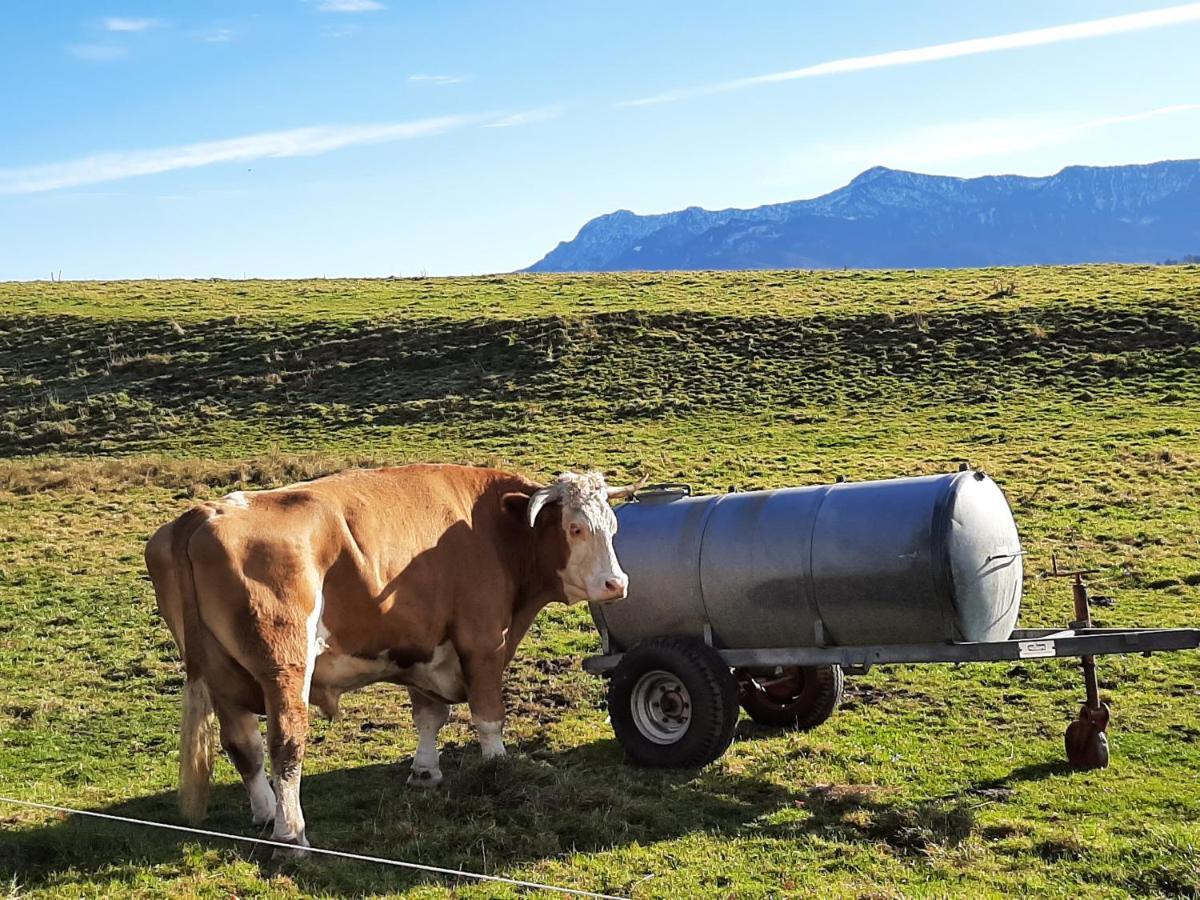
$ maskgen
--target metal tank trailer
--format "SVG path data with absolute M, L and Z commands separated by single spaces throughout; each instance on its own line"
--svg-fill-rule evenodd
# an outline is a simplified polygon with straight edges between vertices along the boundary
M 626 601 L 590 608 L 604 651 L 583 661 L 587 671 L 609 675 L 608 708 L 616 736 L 633 762 L 654 766 L 693 767 L 718 759 L 731 742 L 741 706 L 757 723 L 808 730 L 824 722 L 840 705 L 844 675 L 862 673 L 875 664 L 972 662 L 1081 657 L 1087 699 L 1066 733 L 1067 758 L 1076 769 L 1107 766 L 1109 708 L 1098 697 L 1094 655 L 1188 649 L 1200 647 L 1200 629 L 1094 629 L 1082 572 L 1048 572 L 1073 579 L 1074 619 L 1066 628 L 1017 629 L 1022 591 L 1024 553 L 1007 499 L 991 477 L 965 466 L 951 474 L 701 496 L 681 484 L 655 485 L 616 509 L 619 526 L 614 549 L 631 582 Z

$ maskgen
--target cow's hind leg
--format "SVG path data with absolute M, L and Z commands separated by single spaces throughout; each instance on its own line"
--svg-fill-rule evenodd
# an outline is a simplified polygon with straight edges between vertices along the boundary
M 269 682 L 263 685 L 267 716 L 267 740 L 275 782 L 276 802 L 273 836 L 274 840 L 304 848 L 309 846 L 305 833 L 305 821 L 300 802 L 300 788 L 302 765 L 309 723 L 304 669 L 288 668 L 277 672 Z
M 300 800 L 301 771 L 309 722 L 307 704 L 318 647 L 318 633 L 323 604 L 319 576 L 298 544 L 287 542 L 267 543 L 268 538 L 241 541 L 199 540 L 206 533 L 198 532 L 189 546 L 199 599 L 210 598 L 210 605 L 201 608 L 205 625 L 236 664 L 256 685 L 254 700 L 261 700 L 267 723 L 267 741 L 275 792 L 273 839 L 302 849 L 308 846 Z M 231 552 L 226 542 L 241 550 L 241 555 Z M 246 761 L 246 772 L 252 772 L 252 761 Z M 238 748 L 249 743 L 233 741 Z M 248 733 L 245 722 L 240 729 Z
M 266 712 L 267 740 L 276 797 L 273 839 L 302 848 L 309 847 L 300 800 L 301 771 L 309 725 L 308 702 L 318 649 L 317 633 L 322 607 L 321 597 L 318 591 L 309 602 L 303 618 L 295 614 L 295 607 L 277 606 L 276 611 L 288 613 L 273 620 L 269 640 L 263 639 L 267 662 L 255 676 L 261 688 Z M 277 848 L 275 856 L 290 854 Z M 289 855 L 303 855 L 302 850 Z
M 261 825 L 273 820 L 276 813 L 276 798 L 265 773 L 263 743 L 256 714 L 227 702 L 217 701 L 216 710 L 220 724 L 221 746 L 239 773 L 248 792 L 253 823 Z
M 438 733 L 448 720 L 449 708 L 445 703 L 432 699 L 417 691 L 409 689 L 413 720 L 418 732 L 418 747 L 414 758 L 411 772 L 407 780 L 407 785 L 424 788 L 433 788 L 442 782 L 443 776 L 439 766 Z

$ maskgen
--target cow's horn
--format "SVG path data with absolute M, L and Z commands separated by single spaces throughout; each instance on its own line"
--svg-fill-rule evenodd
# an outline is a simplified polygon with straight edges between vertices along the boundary
M 628 498 L 633 496 L 639 490 L 645 486 L 649 479 L 649 475 L 643 475 L 639 482 L 621 487 L 609 487 L 607 490 L 607 495 L 610 500 Z
M 550 501 L 553 489 L 548 487 L 537 490 L 530 498 L 527 509 L 528 524 L 531 528 L 535 526 L 536 520 L 539 513 L 546 503 Z

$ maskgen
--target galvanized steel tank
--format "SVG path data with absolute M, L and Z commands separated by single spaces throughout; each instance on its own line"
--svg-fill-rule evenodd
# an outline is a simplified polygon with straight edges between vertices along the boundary
M 966 471 L 952 474 L 696 497 L 677 489 L 652 490 L 617 508 L 616 554 L 630 579 L 629 597 L 621 603 L 591 607 L 596 624 L 607 631 L 613 651 L 623 650 L 642 639 L 659 635 L 703 636 L 707 624 L 718 647 L 737 649 L 1006 640 L 1013 630 L 1019 613 L 1023 569 L 1018 535 L 1009 505 L 999 487 L 982 472 Z

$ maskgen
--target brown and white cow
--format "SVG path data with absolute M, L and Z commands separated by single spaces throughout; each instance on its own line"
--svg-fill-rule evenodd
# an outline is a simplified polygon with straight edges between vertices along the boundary
M 447 465 L 419 465 L 346 472 L 280 489 L 237 493 L 192 508 L 151 536 L 145 555 L 160 610 L 179 647 L 186 669 L 181 746 L 180 804 L 188 820 L 199 821 L 206 811 L 217 722 L 223 747 L 245 781 L 254 822 L 274 821 L 274 839 L 307 847 L 298 791 L 311 703 L 332 717 L 341 694 L 381 680 L 408 686 L 419 743 L 408 784 L 433 787 L 441 781 L 436 738 L 452 703 L 467 701 L 485 758 L 503 755 L 502 674 L 538 611 L 551 602 L 608 602 L 624 598 L 628 582 L 612 550 L 617 523 L 608 501 L 633 490 L 608 488 L 599 473 L 565 474 L 546 487 L 503 471 Z M 265 713 L 274 790 L 264 774 L 262 741 L 256 716 Z

